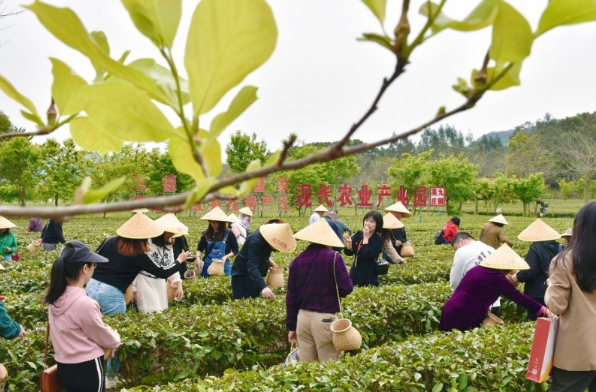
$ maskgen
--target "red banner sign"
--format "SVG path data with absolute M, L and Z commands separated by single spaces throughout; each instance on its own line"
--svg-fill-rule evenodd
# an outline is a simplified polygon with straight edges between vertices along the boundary
M 433 207 L 442 207 L 446 206 L 446 191 L 445 187 L 430 187 L 430 206 Z

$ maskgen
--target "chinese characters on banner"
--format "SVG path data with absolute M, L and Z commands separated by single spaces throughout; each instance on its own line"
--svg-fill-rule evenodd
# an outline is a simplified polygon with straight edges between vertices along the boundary
M 175 175 L 169 174 L 163 176 L 163 192 L 166 193 L 175 193 L 176 191 L 176 180 L 177 176 Z
M 427 204 L 427 191 L 426 187 L 419 187 L 416 191 L 414 195 L 414 207 L 425 207 Z
M 311 195 L 311 188 L 310 184 L 299 184 L 296 188 L 296 193 L 295 200 L 296 206 L 300 208 L 305 207 L 312 207 L 312 202 L 310 201 Z
M 257 201 L 255 196 L 253 195 L 249 195 L 244 198 L 244 202 L 246 206 L 250 208 L 253 213 L 256 209 L 257 205 Z
M 400 185 L 399 190 L 396 191 L 396 200 L 401 202 L 404 206 L 408 206 L 409 205 L 408 198 L 409 191 L 402 186 L 401 187 Z
M 350 187 L 346 184 L 342 185 L 338 189 L 340 193 L 338 200 L 338 203 L 339 201 L 341 207 L 345 207 L 346 205 L 350 205 L 350 207 L 353 203 L 352 198 L 352 188 Z
M 380 207 L 383 200 L 383 198 L 391 198 L 391 187 L 386 185 L 387 184 L 383 184 L 383 185 L 378 187 L 378 196 L 377 207 Z
M 445 187 L 430 187 L 430 206 L 433 207 L 444 207 L 446 204 L 446 191 Z
M 324 184 L 319 186 L 318 195 L 319 200 L 319 204 L 322 205 L 327 204 L 328 207 L 330 207 L 334 204 L 329 200 L 329 195 L 333 194 L 332 193 L 331 185 L 327 184 Z
M 239 209 L 238 204 L 237 206 L 238 200 L 239 199 L 232 199 L 226 201 L 227 211 L 228 213 L 238 211 Z
M 283 212 L 288 212 L 290 211 L 287 192 L 288 192 L 288 178 L 278 178 L 277 181 L 278 203 L 278 211 Z
M 256 193 L 264 193 L 265 191 L 265 177 L 260 177 L 255 184 L 253 188 L 253 192 Z

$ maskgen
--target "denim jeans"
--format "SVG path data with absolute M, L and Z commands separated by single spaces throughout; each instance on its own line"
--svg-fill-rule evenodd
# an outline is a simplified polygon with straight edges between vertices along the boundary
M 91 279 L 86 288 L 88 296 L 99 303 L 102 314 L 113 315 L 120 313 L 125 313 L 126 309 L 126 304 L 124 299 L 124 295 L 120 290 L 113 286 Z
M 44 251 L 54 251 L 58 249 L 58 248 L 57 244 L 43 243 L 42 241 L 42 247 Z
M 2 257 L 2 261 L 9 262 L 13 261 L 12 256 L 11 254 L 7 254 Z

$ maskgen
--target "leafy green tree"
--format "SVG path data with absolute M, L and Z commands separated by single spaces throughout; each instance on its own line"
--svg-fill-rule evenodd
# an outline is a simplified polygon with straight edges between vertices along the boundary
M 6 133 L 12 131 L 13 125 L 8 116 L 1 111 L 0 112 L 0 133 Z
M 571 197 L 573 192 L 576 192 L 577 185 L 575 181 L 567 181 L 567 180 L 563 178 L 557 182 L 561 191 L 563 198 L 563 200 L 567 200 Z
M 588 131 L 584 133 L 576 132 L 569 133 L 562 137 L 559 137 L 557 150 L 566 158 L 565 162 L 570 171 L 578 178 L 583 179 L 584 183 L 590 183 L 596 176 L 596 124 L 593 124 Z M 590 196 L 590 187 L 584 187 L 583 197 L 586 204 L 589 200 Z
M 442 125 L 436 130 L 429 128 L 426 129 L 422 132 L 420 141 L 418 145 L 418 151 L 434 150 L 433 158 L 438 158 L 442 154 L 446 156 L 463 152 L 465 145 L 465 139 L 462 133 L 450 125 Z
M 265 140 L 257 141 L 257 136 L 254 132 L 251 136 L 238 131 L 233 135 L 231 136 L 231 140 L 226 149 L 227 163 L 230 169 L 235 173 L 241 173 L 245 171 L 251 161 L 258 159 L 263 165 L 270 154 L 267 148 Z
M 410 194 L 414 194 L 418 187 L 426 185 L 429 179 L 429 168 L 431 156 L 432 156 L 435 150 L 430 150 L 417 155 L 413 155 L 406 153 L 402 154 L 402 158 L 394 161 L 393 165 L 387 170 L 387 174 L 395 179 L 392 185 L 394 187 L 402 185 L 408 190 Z
M 152 157 L 149 163 L 148 171 L 145 182 L 149 191 L 153 194 L 159 194 L 163 193 L 163 178 L 165 175 L 172 174 L 176 175 L 176 186 L 178 194 L 192 189 L 194 181 L 190 176 L 182 173 L 178 173 L 172 162 L 170 155 L 166 153 L 162 153 L 157 149 L 152 152 Z
M 26 202 L 34 199 L 36 190 L 43 177 L 40 147 L 32 143 L 26 138 L 21 137 L 8 140 L 0 143 L 0 147 L 2 151 L 0 155 L 0 191 L 3 200 L 9 201 L 13 200 L 17 200 L 21 206 L 25 206 Z
M 441 154 L 439 160 L 431 161 L 428 162 L 429 181 L 431 186 L 441 186 L 446 188 L 447 202 L 447 213 L 458 213 L 461 209 L 462 203 L 475 197 L 475 189 L 473 184 L 477 177 L 477 170 L 476 165 L 470 163 L 464 158 L 463 154 L 450 156 L 447 158 Z
M 529 204 L 534 202 L 540 198 L 544 192 L 545 188 L 545 183 L 543 173 L 537 173 L 526 178 L 518 179 L 513 181 L 513 193 L 523 202 L 523 213 L 525 217 L 529 212 L 527 208 Z
M 71 138 L 65 140 L 63 144 L 50 137 L 45 143 L 41 145 L 41 161 L 44 173 L 43 182 L 40 187 L 44 200 L 50 198 L 54 200 L 54 204 L 58 207 L 59 199 L 67 200 L 72 198 L 75 189 L 84 177 L 84 152 L 76 149 L 74 142 Z

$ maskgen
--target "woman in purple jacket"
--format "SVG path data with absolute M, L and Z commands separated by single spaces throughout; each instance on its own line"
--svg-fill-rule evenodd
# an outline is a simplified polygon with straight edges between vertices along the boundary
M 528 264 L 507 245 L 503 245 L 478 265 L 467 272 L 451 297 L 444 306 L 439 327 L 440 331 L 449 331 L 456 329 L 463 331 L 470 330 L 480 326 L 482 322 L 487 316 L 491 306 L 499 296 L 504 296 L 527 309 L 535 314 L 551 316 L 550 311 L 532 298 L 525 295 L 515 288 L 507 276 L 510 271 L 530 269 Z

